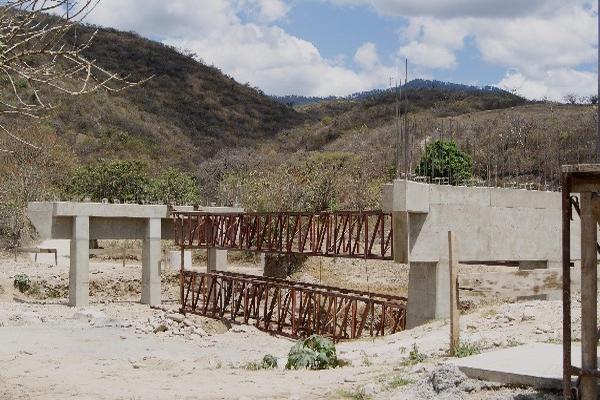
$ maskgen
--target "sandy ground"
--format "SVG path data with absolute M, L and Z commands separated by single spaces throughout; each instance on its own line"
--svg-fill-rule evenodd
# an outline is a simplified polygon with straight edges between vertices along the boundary
M 185 323 L 172 323 L 167 317 L 176 311 L 177 284 L 174 270 L 163 270 L 163 298 L 167 308 L 154 309 L 138 304 L 141 273 L 139 262 L 129 261 L 124 270 L 119 261 L 90 261 L 92 305 L 82 310 L 66 306 L 68 266 L 35 265 L 24 256 L 17 261 L 5 255 L 0 261 L 0 399 L 319 399 L 323 398 L 342 399 L 559 399 L 559 394 L 511 388 L 467 379 L 458 372 L 444 369 L 448 345 L 448 323 L 440 320 L 418 328 L 381 338 L 339 343 L 337 347 L 339 357 L 351 365 L 324 371 L 290 371 L 283 368 L 293 341 L 261 332 L 252 327 L 236 325 L 199 317 Z M 476 308 L 461 318 L 462 340 L 481 352 L 531 342 L 560 342 L 560 301 L 531 301 L 518 303 L 496 303 Z M 384 285 L 391 291 L 402 293 L 406 285 L 406 270 L 401 266 L 390 265 L 370 274 L 369 285 Z M 319 281 L 318 269 L 322 283 L 339 273 L 328 265 L 325 280 L 322 267 L 312 262 L 301 274 L 303 279 Z M 249 363 L 260 360 L 267 353 L 275 355 L 279 360 L 277 369 L 255 371 L 248 368 Z M 336 265 L 348 269 L 340 285 L 355 276 L 357 286 L 366 265 L 359 262 Z M 24 295 L 12 287 L 16 273 L 27 273 L 34 289 Z M 250 264 L 235 264 L 231 270 L 259 273 L 260 267 Z M 410 358 L 410 351 L 416 349 L 425 359 L 417 361 Z M 574 303 L 574 327 L 579 317 L 578 303 Z M 164 322 L 166 331 L 153 329 Z

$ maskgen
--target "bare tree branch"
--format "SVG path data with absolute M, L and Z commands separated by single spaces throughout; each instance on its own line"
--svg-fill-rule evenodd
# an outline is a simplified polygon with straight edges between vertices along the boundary
M 37 119 L 45 111 L 52 109 L 54 105 L 44 99 L 43 93 L 52 90 L 69 95 L 77 96 L 102 90 L 117 92 L 140 84 L 153 77 L 138 81 L 132 81 L 125 77 L 97 65 L 96 60 L 89 60 L 82 53 L 89 47 L 96 36 L 97 31 L 82 42 L 70 45 L 64 40 L 66 35 L 94 9 L 100 0 L 8 0 L 0 8 L 0 81 L 8 91 L 0 97 L 0 114 L 17 114 Z M 35 145 L 12 134 L 4 126 L 0 125 L 0 130 L 13 139 L 38 150 Z

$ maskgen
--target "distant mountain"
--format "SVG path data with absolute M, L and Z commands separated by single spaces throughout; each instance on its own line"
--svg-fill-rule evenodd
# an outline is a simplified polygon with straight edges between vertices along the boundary
M 386 93 L 395 91 L 396 88 L 388 89 L 375 89 L 368 91 L 358 92 L 345 96 L 329 96 L 325 97 L 289 95 L 283 96 L 270 96 L 277 102 L 290 106 L 297 106 L 317 103 L 334 100 L 362 100 L 378 96 Z M 509 92 L 494 86 L 475 86 L 435 80 L 414 79 L 406 84 L 401 86 L 400 89 L 434 89 L 447 92 L 481 92 L 504 93 Z

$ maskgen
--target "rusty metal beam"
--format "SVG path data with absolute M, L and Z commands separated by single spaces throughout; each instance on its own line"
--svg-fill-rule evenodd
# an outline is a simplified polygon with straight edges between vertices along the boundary
M 335 340 L 360 338 L 365 335 L 380 336 L 397 332 L 404 329 L 406 313 L 406 297 L 372 293 L 272 278 L 235 273 L 220 272 L 210 273 L 183 271 L 183 295 L 182 313 L 192 313 L 214 318 L 226 318 L 235 322 L 253 324 L 259 329 L 291 337 L 301 337 L 313 334 L 319 334 L 331 337 Z
M 218 214 L 194 211 L 188 212 L 176 211 L 172 213 L 174 229 L 175 244 L 183 248 L 192 249 L 213 248 L 229 250 L 240 250 L 276 254 L 301 254 L 311 256 L 338 257 L 389 260 L 393 259 L 393 235 L 392 214 L 379 211 L 348 211 L 325 213 L 280 212 L 272 213 L 228 213 Z

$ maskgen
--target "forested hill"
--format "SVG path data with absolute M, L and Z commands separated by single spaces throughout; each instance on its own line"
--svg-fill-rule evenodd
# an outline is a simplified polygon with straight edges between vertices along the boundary
M 46 124 L 73 147 L 83 162 L 102 157 L 139 158 L 192 170 L 194 165 L 222 148 L 253 145 L 276 134 L 283 129 L 302 123 L 306 117 L 287 106 L 274 101 L 259 90 L 237 82 L 216 68 L 197 61 L 193 56 L 135 34 L 109 29 L 81 25 L 77 30 L 77 41 L 84 41 L 96 28 L 100 30 L 85 56 L 98 61 L 98 65 L 136 80 L 154 76 L 142 85 L 114 94 L 102 92 L 73 98 L 50 93 L 50 103 L 59 104 L 55 113 L 48 118 Z M 64 39 L 72 41 L 72 37 Z
M 196 174 L 199 165 L 224 151 L 228 153 L 237 148 L 249 150 L 263 148 L 263 144 L 287 142 L 290 137 L 286 132 L 312 131 L 324 119 L 335 119 L 339 127 L 362 126 L 379 126 L 393 120 L 396 100 L 396 91 L 383 90 L 360 93 L 343 99 L 329 98 L 317 103 L 294 108 L 262 93 L 259 89 L 239 83 L 216 68 L 197 61 L 198 57 L 128 32 L 80 25 L 77 29 L 77 40 L 82 42 L 98 28 L 98 34 L 85 55 L 101 66 L 136 80 L 154 76 L 142 85 L 113 94 L 102 91 L 83 96 L 72 97 L 64 95 L 50 94 L 49 102 L 57 105 L 56 110 L 41 124 L 64 140 L 83 164 L 101 158 L 142 159 L 157 167 L 174 166 Z M 454 115 L 488 109 L 504 108 L 526 103 L 525 99 L 496 88 L 483 88 L 433 81 L 413 80 L 406 85 L 410 113 L 431 110 L 437 115 Z M 307 147 L 290 140 L 284 147 L 290 152 Z M 65 38 L 67 45 L 73 45 L 75 35 Z
M 398 88 L 386 89 L 375 89 L 351 94 L 347 96 L 336 97 L 336 96 L 319 97 L 315 96 L 301 96 L 295 95 L 277 96 L 273 96 L 273 99 L 283 104 L 294 106 L 299 106 L 336 100 L 365 100 L 388 94 L 395 94 L 399 91 L 406 90 L 428 89 L 446 92 L 485 92 L 498 94 L 500 96 L 504 96 L 510 94 L 506 90 L 493 86 L 477 86 L 434 80 L 415 79 Z

